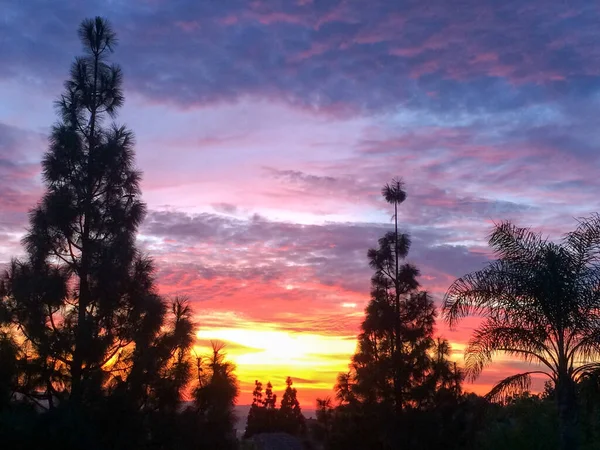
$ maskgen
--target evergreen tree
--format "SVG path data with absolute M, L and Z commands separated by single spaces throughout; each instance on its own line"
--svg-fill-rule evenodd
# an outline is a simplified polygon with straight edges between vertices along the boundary
M 255 380 L 255 387 L 253 391 L 253 401 L 252 406 L 258 407 L 263 405 L 263 402 L 262 383 L 257 380 Z
M 292 387 L 293 383 L 292 379 L 288 376 L 286 380 L 286 389 L 281 399 L 279 414 L 281 426 L 282 430 L 293 435 L 301 435 L 305 433 L 306 427 L 305 419 L 301 411 L 301 407 L 297 398 L 297 390 Z
M 271 382 L 269 381 L 266 386 L 265 393 L 265 397 L 263 401 L 263 406 L 268 410 L 272 410 L 276 409 L 276 405 L 277 395 L 273 393 L 273 388 Z
M 31 211 L 29 231 L 23 241 L 27 256 L 22 260 L 14 260 L 3 278 L 0 294 L 0 321 L 7 325 L 2 329 L 1 359 L 13 358 L 19 375 L 1 373 L 2 390 L 9 385 L 12 398 L 23 398 L 52 413 L 45 418 L 52 436 L 69 435 L 62 447 L 91 448 L 108 439 L 124 440 L 117 436 L 100 431 L 94 432 L 92 423 L 114 425 L 129 437 L 139 430 L 140 443 L 152 438 L 152 433 L 140 429 L 154 411 L 175 411 L 189 376 L 187 353 L 192 341 L 191 313 L 184 301 L 173 302 L 170 320 L 168 304 L 158 295 L 154 286 L 152 262 L 135 248 L 136 231 L 145 214 L 145 206 L 140 199 L 140 174 L 134 167 L 134 134 L 124 126 L 112 122 L 124 101 L 121 69 L 108 61 L 116 45 L 116 36 L 107 21 L 98 17 L 83 21 L 78 31 L 85 53 L 74 60 L 64 92 L 55 104 L 59 119 L 52 129 L 49 148 L 43 158 L 42 175 L 46 190 L 41 202 Z M 107 443 L 108 447 L 117 448 L 117 442 Z M 19 342 L 16 353 L 12 345 Z
M 191 448 L 218 449 L 237 448 L 235 426 L 236 418 L 234 409 L 239 390 L 237 378 L 234 373 L 236 365 L 226 360 L 223 343 L 212 342 L 212 352 L 207 358 L 197 357 L 197 363 L 198 385 L 193 392 L 194 406 L 185 413 L 192 416 L 188 419 L 190 426 L 188 430 L 193 436 L 190 442 L 196 443 Z
M 384 198 L 394 206 L 394 230 L 387 233 L 380 239 L 378 247 L 368 251 L 369 264 L 374 271 L 371 281 L 371 300 L 366 308 L 356 352 L 352 359 L 349 373 L 339 375 L 335 390 L 339 405 L 336 409 L 328 426 L 328 440 L 333 448 L 395 448 L 401 441 L 408 448 L 420 448 L 425 441 L 417 430 L 435 416 L 430 412 L 443 404 L 455 404 L 461 394 L 462 373 L 449 359 L 450 349 L 447 341 L 434 338 L 436 311 L 430 295 L 421 289 L 417 279 L 419 272 L 415 266 L 405 261 L 410 247 L 410 237 L 398 229 L 398 206 L 407 198 L 402 181 L 394 179 L 391 184 L 385 186 L 382 191 Z
M 433 302 L 427 292 L 421 290 L 417 278 L 419 271 L 414 265 L 404 262 L 410 247 L 409 235 L 399 232 L 397 224 L 397 207 L 406 197 L 401 180 L 394 180 L 390 185 L 386 185 L 382 192 L 387 201 L 394 204 L 395 230 L 387 233 L 380 239 L 378 248 L 368 250 L 369 263 L 375 272 L 371 280 L 371 300 L 366 309 L 358 341 L 358 350 L 352 361 L 353 377 L 345 383 L 353 382 L 352 387 L 338 390 L 338 394 L 344 399 L 351 390 L 366 403 L 381 403 L 389 406 L 399 413 L 406 407 L 424 407 L 440 387 L 447 385 L 450 371 L 448 358 L 449 349 L 447 341 L 435 341 L 433 337 L 436 314 Z
M 257 380 L 255 383 L 255 388 L 253 392 L 253 402 L 248 415 L 246 428 L 244 438 L 249 438 L 255 434 L 278 431 L 280 430 L 279 412 L 276 406 L 276 402 L 277 396 L 274 394 L 271 382 L 269 380 L 263 395 L 262 387 L 262 383 Z
M 262 383 L 255 379 L 255 387 L 253 391 L 253 401 L 248 414 L 244 438 L 248 438 L 262 431 L 264 420 L 264 407 Z

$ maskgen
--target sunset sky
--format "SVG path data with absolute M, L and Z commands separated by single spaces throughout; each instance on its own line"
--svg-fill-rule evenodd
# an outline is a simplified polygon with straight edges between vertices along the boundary
M 113 58 L 124 70 L 126 103 L 119 118 L 136 132 L 138 167 L 144 172 L 143 195 L 150 211 L 138 237 L 141 247 L 156 260 L 159 289 L 166 296 L 185 295 L 193 302 L 198 322 L 198 352 L 212 340 L 226 341 L 229 356 L 236 362 L 243 392 L 239 403 L 248 403 L 254 380 L 271 381 L 281 393 L 286 375 L 292 376 L 304 406 L 313 408 L 315 397 L 330 394 L 337 373 L 347 368 L 368 296 L 370 275 L 365 253 L 391 225 L 391 211 L 378 195 L 382 184 L 399 175 L 407 184 L 408 198 L 399 212 L 400 226 L 414 238 L 409 260 L 421 267 L 421 283 L 439 300 L 454 278 L 483 266 L 490 256 L 484 239 L 494 221 L 508 219 L 537 228 L 555 238 L 575 226 L 574 218 L 600 210 L 600 7 L 595 1 L 385 0 L 264 0 L 260 1 L 96 0 L 0 0 L 0 265 L 23 253 L 19 241 L 27 224 L 27 212 L 41 196 L 40 159 L 47 146 L 48 130 L 56 119 L 53 108 L 72 61 L 81 50 L 76 31 L 81 19 L 101 14 L 111 21 L 121 41 Z M 465 388 L 482 393 L 521 364 L 502 357 L 475 383 Z M 438 332 L 451 340 L 457 360 L 475 322 L 466 319 L 454 331 L 439 322 Z

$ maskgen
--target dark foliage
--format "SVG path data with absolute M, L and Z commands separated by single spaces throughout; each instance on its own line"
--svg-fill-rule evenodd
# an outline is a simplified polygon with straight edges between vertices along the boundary
M 145 215 L 145 206 L 140 199 L 140 173 L 135 169 L 133 132 L 113 122 L 124 101 L 121 69 L 108 61 L 116 45 L 116 36 L 106 20 L 97 18 L 84 20 L 78 31 L 85 54 L 75 59 L 63 93 L 55 105 L 59 119 L 52 129 L 49 148 L 43 158 L 42 169 L 45 192 L 39 204 L 31 211 L 29 231 L 23 241 L 27 257 L 13 261 L 0 280 L 0 440 L 6 448 L 118 449 L 123 448 L 195 448 L 178 437 L 185 421 L 180 405 L 190 382 L 192 366 L 189 351 L 193 342 L 192 312 L 184 298 L 167 301 L 159 296 L 154 286 L 152 261 L 137 250 L 135 243 L 137 229 Z M 230 423 L 237 386 L 223 386 L 222 379 L 233 380 L 232 369 L 217 351 L 209 365 L 210 379 L 196 390 L 195 422 Z M 231 433 L 229 425 L 213 426 L 213 435 L 223 439 Z
M 402 181 L 395 180 L 381 190 L 384 198 L 394 206 L 394 231 L 386 233 L 379 241 L 379 247 L 368 251 L 369 264 L 374 271 L 371 281 L 371 299 L 365 311 L 365 316 L 358 339 L 357 351 L 352 360 L 349 373 L 339 375 L 335 388 L 339 406 L 333 409 L 329 400 L 323 400 L 318 403 L 320 427 L 315 431 L 328 442 L 329 448 L 394 448 L 402 443 L 410 448 L 421 448 L 425 441 L 415 430 L 422 430 L 426 424 L 433 425 L 448 405 L 456 405 L 461 394 L 462 372 L 449 360 L 450 348 L 446 340 L 433 338 L 436 313 L 433 302 L 427 292 L 421 290 L 417 278 L 420 272 L 414 265 L 404 262 L 410 247 L 410 237 L 398 229 L 397 206 L 407 198 Z M 428 433 L 428 437 L 433 440 L 437 433 Z
M 467 374 L 472 378 L 476 378 L 497 353 L 502 352 L 536 364 L 531 370 L 508 377 L 496 385 L 487 396 L 492 400 L 502 400 L 509 396 L 529 389 L 532 374 L 547 376 L 554 386 L 559 416 L 561 449 L 576 449 L 578 444 L 578 412 L 576 384 L 581 378 L 599 371 L 600 341 L 600 216 L 594 215 L 581 221 L 576 229 L 566 235 L 560 243 L 551 242 L 529 229 L 517 227 L 508 222 L 498 224 L 490 236 L 489 243 L 498 258 L 485 268 L 456 280 L 447 292 L 444 304 L 444 315 L 452 326 L 460 318 L 470 315 L 480 315 L 486 319 L 474 333 L 465 353 Z
M 295 436 L 303 436 L 306 431 L 306 425 L 297 396 L 297 390 L 292 387 L 293 381 L 291 377 L 287 377 L 286 382 L 286 387 L 279 408 L 277 408 L 276 403 L 277 396 L 272 391 L 272 386 L 270 382 L 267 383 L 266 388 L 263 395 L 262 383 L 257 380 L 255 383 L 255 388 L 253 392 L 253 402 L 248 414 L 247 423 L 244 438 L 247 439 L 255 435 L 267 433 L 284 433 Z

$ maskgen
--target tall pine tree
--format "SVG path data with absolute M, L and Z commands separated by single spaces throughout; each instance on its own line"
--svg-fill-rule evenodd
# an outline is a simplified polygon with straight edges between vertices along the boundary
M 358 350 L 352 361 L 353 374 L 352 387 L 353 393 L 367 403 L 380 403 L 390 406 L 399 414 L 407 407 L 415 408 L 425 405 L 440 387 L 447 386 L 449 382 L 445 378 L 451 375 L 447 341 L 436 341 L 433 337 L 436 312 L 432 299 L 427 292 L 421 290 L 418 280 L 419 270 L 414 265 L 405 262 L 411 243 L 409 235 L 398 231 L 398 205 L 405 200 L 406 194 L 401 180 L 394 180 L 381 190 L 386 201 L 394 205 L 394 230 L 387 233 L 379 240 L 379 247 L 368 251 L 369 264 L 374 271 L 371 281 L 371 300 L 366 309 L 366 314 L 358 340 Z
M 286 380 L 286 388 L 281 400 L 279 414 L 282 430 L 293 435 L 301 435 L 305 433 L 306 429 L 306 422 L 301 410 L 300 404 L 297 398 L 297 390 L 293 387 L 293 380 L 288 376 Z
M 140 172 L 134 168 L 134 134 L 124 126 L 112 122 L 124 101 L 121 69 L 108 61 L 116 45 L 116 35 L 104 18 L 85 19 L 78 30 L 85 54 L 75 59 L 64 92 L 56 103 L 59 120 L 52 128 L 49 148 L 43 158 L 42 173 L 46 191 L 40 203 L 31 211 L 29 231 L 23 241 L 27 256 L 21 260 L 14 260 L 3 279 L 0 291 L 0 317 L 9 331 L 2 336 L 3 359 L 11 357 L 11 342 L 20 344 L 15 356 L 20 374 L 12 393 L 36 402 L 39 407 L 51 410 L 59 406 L 69 405 L 77 418 L 94 413 L 110 398 L 115 411 L 105 419 L 114 419 L 119 411 L 175 410 L 191 373 L 187 352 L 192 343 L 193 329 L 189 307 L 182 301 L 175 301 L 170 312 L 168 304 L 158 295 L 154 286 L 152 261 L 138 251 L 135 244 L 137 229 L 144 217 L 145 207 L 140 198 Z M 1 376 L 10 382 L 15 377 L 8 373 Z

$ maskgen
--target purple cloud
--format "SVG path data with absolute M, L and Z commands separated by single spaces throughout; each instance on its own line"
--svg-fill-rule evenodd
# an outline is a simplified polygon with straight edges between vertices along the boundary
M 63 78 L 71 54 L 78 49 L 74 30 L 81 17 L 98 13 L 107 15 L 119 30 L 122 44 L 119 56 L 128 73 L 128 88 L 158 100 L 190 105 L 237 99 L 246 94 L 282 98 L 296 104 L 325 109 L 340 104 L 371 110 L 394 108 L 399 102 L 407 107 L 448 110 L 453 107 L 486 110 L 513 108 L 561 94 L 568 88 L 572 95 L 586 96 L 597 87 L 596 77 L 600 71 L 600 52 L 596 49 L 598 8 L 583 0 L 565 4 L 559 1 L 523 4 L 516 1 L 483 3 L 472 0 L 451 8 L 441 0 L 430 2 L 409 1 L 400 3 L 375 2 L 368 8 L 340 0 L 311 3 L 240 1 L 225 2 L 140 2 L 121 8 L 108 7 L 103 3 L 70 4 L 66 1 L 49 3 L 37 1 L 9 7 L 2 33 L 9 37 L 2 75 L 7 78 L 26 71 L 31 75 L 44 73 L 43 80 Z

